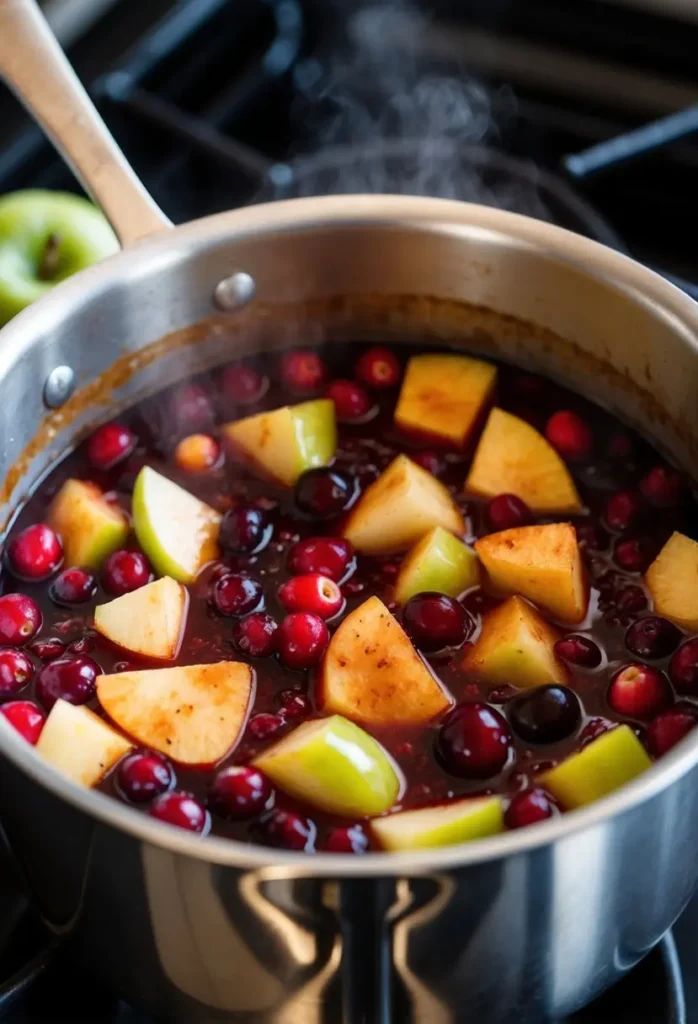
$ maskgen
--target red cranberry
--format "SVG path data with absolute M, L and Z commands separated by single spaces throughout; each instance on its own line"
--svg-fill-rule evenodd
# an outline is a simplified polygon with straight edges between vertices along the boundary
M 303 692 L 296 690 L 283 690 L 278 695 L 278 699 L 280 706 L 280 713 L 285 721 L 306 718 L 312 713 L 312 705 L 309 697 Z
M 258 713 L 250 718 L 246 729 L 255 740 L 264 740 L 274 735 L 285 726 L 285 721 L 280 715 L 268 713 Z
M 213 419 L 213 411 L 208 393 L 200 384 L 190 382 L 178 388 L 172 396 L 170 403 L 170 414 L 174 422 L 174 433 L 178 435 L 190 433 L 208 428 L 211 424 Z
M 620 568 L 627 572 L 644 573 L 658 553 L 658 546 L 655 539 L 648 537 L 619 538 L 614 547 L 614 559 Z
M 76 567 L 63 570 L 53 582 L 49 590 L 51 598 L 56 604 L 69 606 L 86 602 L 94 596 L 97 586 L 97 579 L 91 571 Z
M 313 392 L 318 390 L 326 378 L 326 367 L 324 362 L 316 352 L 301 349 L 285 353 L 281 358 L 280 371 L 283 384 L 291 390 L 299 392 Z
M 334 469 L 322 467 L 305 471 L 297 481 L 294 490 L 295 503 L 301 512 L 315 520 L 327 520 L 339 515 L 348 508 L 357 492 L 356 484 L 353 478 Z
M 563 458 L 571 460 L 580 460 L 588 458 L 591 453 L 593 441 L 591 430 L 585 422 L 575 412 L 563 410 L 552 415 L 546 424 L 545 433 L 547 439 Z
M 551 684 L 538 687 L 512 700 L 509 705 L 509 716 L 511 724 L 516 733 L 528 743 L 541 744 L 549 744 L 558 742 L 574 734 L 581 724 L 581 706 L 575 693 L 571 689 L 559 685 Z
M 31 701 L 20 700 L 7 703 L 0 706 L 0 711 L 21 736 L 33 746 L 37 743 L 46 719 L 45 713 L 36 704 Z
M 25 528 L 9 543 L 8 556 L 11 569 L 18 577 L 29 580 L 38 580 L 45 579 L 58 569 L 63 557 L 63 548 L 60 538 L 50 527 L 42 523 L 37 523 Z
M 132 803 L 138 804 L 145 803 L 170 790 L 176 781 L 172 766 L 161 754 L 149 751 L 129 753 L 119 764 L 116 775 L 117 786 L 123 796 Z
M 29 650 L 42 661 L 59 657 L 65 651 L 66 647 L 65 643 L 57 637 L 38 637 L 31 641 L 28 645 Z
M 556 642 L 555 647 L 556 656 L 573 665 L 588 668 L 595 668 L 600 665 L 602 658 L 602 651 L 595 642 L 584 636 L 575 634 L 571 634 Z
M 259 549 L 268 539 L 268 529 L 267 518 L 263 510 L 253 505 L 242 504 L 225 513 L 221 523 L 220 532 L 220 543 L 228 551 L 234 554 L 248 554 Z
M 441 458 L 434 452 L 428 449 L 425 449 L 415 452 L 410 455 L 411 460 L 433 475 L 438 476 L 441 472 L 443 468 L 443 464 Z
M 94 468 L 105 471 L 115 466 L 132 452 L 136 444 L 136 437 L 128 427 L 117 422 L 113 422 L 102 425 L 88 439 L 86 449 L 88 460 Z
M 640 663 L 626 666 L 617 672 L 610 685 L 607 696 L 608 702 L 615 712 L 626 717 L 642 720 L 650 719 L 671 702 L 671 691 L 664 675 L 656 669 Z
M 357 854 L 365 853 L 368 849 L 369 845 L 367 836 L 361 825 L 357 824 L 347 827 L 337 827 L 329 830 L 322 844 L 322 849 L 327 852 Z
M 645 498 L 654 505 L 662 507 L 668 507 L 678 505 L 685 494 L 685 482 L 683 476 L 676 470 L 670 467 L 660 465 L 652 468 L 646 476 L 640 481 L 640 489 Z
M 22 651 L 11 648 L 0 648 L 0 699 L 12 696 L 21 690 L 32 678 L 34 671 L 34 667 L 28 656 Z
M 263 598 L 263 593 L 261 585 L 257 580 L 237 574 L 229 574 L 217 579 L 213 586 L 210 599 L 213 606 L 220 614 L 228 616 L 239 616 L 244 615 L 258 608 Z
M 671 654 L 681 641 L 681 633 L 672 623 L 662 617 L 651 616 L 636 621 L 628 630 L 625 637 L 626 647 L 635 655 L 642 658 L 657 659 L 663 658 Z
M 317 664 L 322 656 L 329 641 L 329 632 L 323 620 L 317 615 L 299 612 L 287 615 L 280 625 L 277 637 L 277 645 L 282 660 L 290 669 L 307 669 Z
M 278 629 L 278 625 L 273 617 L 262 612 L 254 612 L 239 621 L 234 627 L 233 640 L 235 647 L 244 655 L 258 658 L 270 656 L 276 649 L 276 640 L 275 636 Z
M 440 650 L 446 647 L 455 647 L 461 645 L 472 630 L 472 622 L 464 607 L 451 597 L 435 592 L 426 592 L 413 596 L 404 607 L 403 618 L 405 630 L 418 648 L 423 651 L 428 652 Z
M 508 829 L 522 828 L 553 817 L 554 808 L 547 794 L 539 788 L 532 788 L 514 795 L 505 814 L 505 823 Z
M 489 501 L 486 507 L 486 518 L 489 529 L 496 532 L 516 527 L 530 525 L 533 521 L 533 515 L 527 504 L 514 494 L 500 494 Z
M 268 379 L 251 367 L 238 364 L 227 367 L 223 372 L 222 385 L 222 391 L 225 398 L 238 405 L 248 405 L 257 402 L 264 394 L 268 386 Z
M 368 393 L 362 386 L 351 380 L 335 380 L 328 386 L 325 395 L 334 402 L 337 419 L 344 422 L 351 422 L 363 419 L 371 411 L 373 403 Z
M 354 553 L 351 544 L 344 539 L 333 537 L 313 537 L 296 542 L 289 551 L 287 559 L 287 567 L 290 573 L 295 575 L 315 573 L 325 576 L 338 583 L 342 582 L 354 567 Z
M 685 706 L 676 706 L 657 715 L 647 726 L 644 737 L 645 745 L 652 756 L 658 758 L 664 755 L 693 729 L 698 721 L 698 714 L 695 709 Z
M 682 645 L 672 657 L 669 668 L 670 676 L 677 690 L 682 693 L 691 694 L 698 694 L 698 638 L 693 638 Z
M 630 529 L 637 521 L 642 511 L 642 500 L 636 492 L 626 490 L 617 492 L 608 501 L 605 508 L 604 517 L 607 524 L 613 530 L 621 532 Z
M 85 656 L 78 657 L 64 657 L 44 664 L 37 675 L 36 692 L 39 701 L 49 711 L 59 698 L 76 705 L 84 704 L 93 699 L 96 692 L 95 679 L 102 672 L 94 660 Z
M 324 619 L 329 619 L 336 615 L 342 608 L 344 601 L 340 588 L 333 580 L 316 573 L 312 573 L 293 577 L 280 586 L 278 594 L 279 600 L 286 610 L 290 612 L 310 612 Z
M 9 593 L 0 597 L 0 643 L 13 646 L 19 646 L 32 639 L 41 627 L 42 617 L 39 607 L 33 599 L 20 593 Z
M 505 719 L 498 711 L 482 703 L 471 703 L 457 706 L 445 718 L 437 734 L 436 751 L 438 757 L 448 771 L 455 775 L 476 778 L 487 778 L 498 774 L 507 762 L 511 748 L 511 736 Z
M 275 808 L 263 824 L 261 831 L 266 841 L 272 846 L 297 851 L 311 852 L 315 849 L 316 827 L 311 820 L 295 813 Z
M 70 652 L 77 654 L 85 654 L 91 652 L 94 648 L 96 644 L 96 633 L 89 632 L 83 636 L 76 639 L 69 643 L 67 649 Z
M 119 596 L 135 590 L 147 584 L 151 579 L 151 571 L 148 561 L 141 552 L 123 549 L 114 552 L 107 558 L 102 571 L 102 584 L 105 590 L 112 595 Z
M 375 389 L 392 388 L 398 384 L 401 376 L 401 369 L 399 361 L 391 351 L 384 347 L 377 346 L 370 348 L 361 355 L 356 364 L 355 369 L 356 375 L 362 382 Z
M 252 767 L 231 765 L 218 772 L 213 781 L 209 798 L 209 805 L 218 815 L 229 820 L 239 820 L 256 816 L 264 810 L 272 795 L 272 787 L 266 776 L 259 770 Z
M 607 550 L 610 539 L 608 533 L 600 526 L 588 523 L 575 526 L 579 545 L 584 545 L 588 551 L 597 552 L 602 552 Z
M 163 793 L 157 797 L 150 806 L 148 813 L 155 818 L 161 821 L 186 830 L 201 834 L 207 832 L 210 825 L 210 821 L 208 813 L 199 801 L 189 794 L 177 791 Z

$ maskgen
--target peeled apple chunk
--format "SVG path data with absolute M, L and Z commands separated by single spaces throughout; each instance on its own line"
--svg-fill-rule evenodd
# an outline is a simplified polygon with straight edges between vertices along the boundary
M 143 657 L 167 660 L 174 660 L 179 652 L 188 604 L 188 595 L 186 589 L 170 577 L 162 578 L 95 608 L 94 627 L 104 636 L 113 643 Z
M 212 664 L 172 667 L 97 676 L 97 696 L 104 710 L 121 729 L 145 746 L 160 751 L 176 762 L 195 765 L 214 765 L 233 749 L 242 733 L 252 701 L 255 680 L 250 666 L 237 662 L 221 662 Z
M 689 632 L 698 632 L 698 543 L 678 532 L 674 532 L 649 568 L 646 574 L 646 583 L 652 597 L 655 611 L 659 614 L 667 617 Z
M 41 732 L 36 749 L 48 763 L 74 782 L 87 787 L 96 785 L 113 765 L 132 749 L 133 743 L 117 732 L 84 705 L 76 706 L 59 698 L 51 710 Z
M 368 487 L 348 517 L 342 532 L 358 552 L 370 555 L 382 555 L 406 550 L 423 537 L 425 533 L 437 526 L 461 535 L 465 528 L 463 517 L 447 489 L 427 471 L 402 454 L 394 459 L 377 480 Z
M 589 804 L 609 794 L 627 783 L 651 766 L 650 757 L 630 726 L 623 724 L 601 735 L 582 750 L 572 755 L 560 764 L 538 776 L 538 782 L 558 800 L 565 809 L 572 810 Z
M 159 575 L 171 577 L 181 583 L 192 583 L 202 567 L 218 556 L 218 536 L 221 517 L 216 511 L 170 480 L 146 465 L 139 473 L 134 486 L 132 508 L 134 530 L 141 546 Z
M 75 479 L 67 479 L 50 504 L 47 515 L 47 523 L 62 537 L 64 552 L 64 564 L 65 568 L 74 566 L 98 568 L 109 555 L 123 545 L 129 532 L 128 521 L 123 513 L 105 500 L 100 490 L 93 484 Z
M 401 781 L 392 760 L 380 744 L 359 726 L 338 714 L 327 718 L 306 722 L 257 757 L 254 763 L 280 788 L 291 796 L 326 812 L 350 817 L 380 814 L 390 808 L 400 795 Z
M 327 464 L 335 453 L 337 436 L 334 402 L 328 399 L 318 399 L 260 414 L 223 425 L 222 434 L 232 446 L 270 476 L 285 485 L 293 486 L 304 471 Z
M 416 593 L 435 592 L 456 597 L 479 583 L 479 564 L 477 556 L 469 547 L 451 533 L 441 527 L 434 527 L 408 552 L 403 561 L 395 585 L 395 600 L 403 606 Z
M 399 812 L 375 819 L 370 824 L 370 830 L 382 849 L 388 851 L 403 851 L 453 845 L 500 833 L 504 829 L 502 802 L 499 796 L 488 796 L 459 800 L 446 804 Z
M 405 374 L 395 415 L 396 424 L 404 429 L 425 432 L 444 441 L 460 446 L 464 445 L 493 391 L 497 374 L 496 367 L 486 362 L 466 356 L 453 354 L 425 354 L 410 358 Z
M 494 408 L 490 414 L 477 447 L 465 485 L 466 492 L 485 498 L 492 498 L 500 494 L 514 494 L 525 502 L 534 513 L 545 515 L 554 513 L 575 514 L 582 511 L 582 503 L 569 472 L 559 455 L 543 436 L 525 421 L 498 408 Z
M 499 592 L 520 594 L 546 610 L 556 619 L 566 623 L 579 623 L 586 615 L 589 597 L 589 590 L 574 527 L 567 522 L 514 528 L 485 536 L 475 543 L 475 548 L 492 584 Z
M 555 657 L 554 646 L 559 636 L 530 604 L 518 597 L 512 597 L 484 616 L 480 635 L 463 660 L 462 667 L 465 671 L 479 677 L 493 687 L 508 685 L 523 688 L 531 688 L 550 683 L 567 683 L 566 667 Z
M 452 705 L 452 699 L 432 675 L 402 628 L 378 597 L 371 597 L 347 616 L 337 629 L 329 644 L 323 662 L 319 687 L 319 696 L 324 710 L 370 725 L 406 725 L 427 722 Z

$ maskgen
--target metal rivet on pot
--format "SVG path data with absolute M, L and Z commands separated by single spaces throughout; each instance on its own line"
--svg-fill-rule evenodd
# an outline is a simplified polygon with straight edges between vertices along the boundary
M 255 291 L 255 283 L 252 277 L 246 272 L 237 272 L 219 281 L 214 290 L 214 300 L 218 307 L 225 311 L 234 311 L 242 308 L 253 298 Z
M 54 409 L 63 405 L 72 394 L 75 387 L 75 372 L 68 366 L 62 365 L 53 369 L 46 378 L 43 391 L 43 400 L 47 407 Z

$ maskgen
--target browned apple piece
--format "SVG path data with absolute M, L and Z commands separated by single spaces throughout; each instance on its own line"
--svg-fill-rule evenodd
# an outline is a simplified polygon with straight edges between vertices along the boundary
M 653 599 L 655 611 L 677 623 L 681 627 L 691 632 L 698 632 L 698 543 L 678 532 L 674 532 L 662 549 L 646 573 L 646 582 Z
M 395 421 L 403 429 L 427 433 L 445 442 L 461 446 L 465 444 L 494 388 L 497 372 L 496 367 L 484 361 L 458 354 L 422 354 L 409 359 L 395 413 Z

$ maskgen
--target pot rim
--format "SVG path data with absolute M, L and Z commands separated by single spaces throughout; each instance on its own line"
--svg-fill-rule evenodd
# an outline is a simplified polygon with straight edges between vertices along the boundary
M 627 256 L 565 229 L 510 212 L 454 200 L 384 195 L 344 195 L 285 200 L 217 214 L 150 236 L 65 281 L 17 316 L 0 333 L 0 378 L 40 333 L 60 324 L 68 312 L 84 300 L 85 292 L 116 275 L 126 280 L 155 259 L 163 266 L 180 259 L 187 248 L 203 241 L 211 245 L 251 235 L 373 225 L 392 228 L 424 227 L 442 233 L 496 238 L 576 267 L 628 295 L 632 300 L 668 322 L 698 354 L 698 304 L 673 285 Z M 317 852 L 313 856 L 247 844 L 231 839 L 196 835 L 168 826 L 101 792 L 81 787 L 59 774 L 0 716 L 0 752 L 34 781 L 85 814 L 148 843 L 177 854 L 212 863 L 262 871 L 265 875 L 338 877 L 385 876 L 428 873 L 500 859 L 554 843 L 631 810 L 660 793 L 698 763 L 698 735 L 689 735 L 642 776 L 589 807 L 567 813 L 531 827 L 455 846 L 402 853 L 332 854 Z

